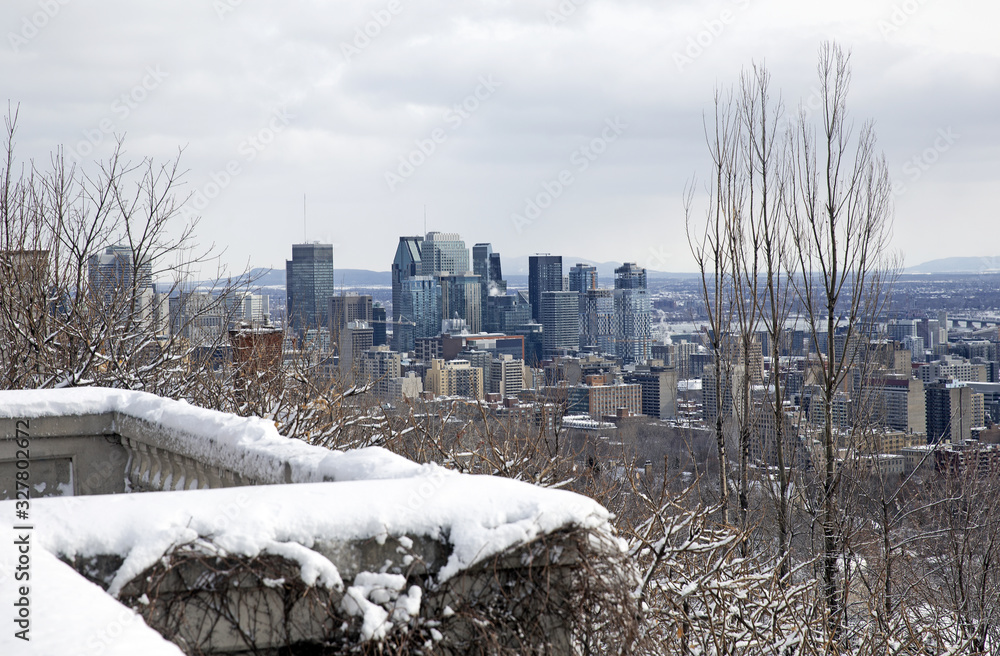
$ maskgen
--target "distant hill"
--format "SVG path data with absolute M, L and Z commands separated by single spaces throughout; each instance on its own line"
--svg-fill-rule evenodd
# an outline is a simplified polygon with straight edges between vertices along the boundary
M 993 272 L 1000 272 L 1000 256 L 992 257 L 952 257 L 932 260 L 906 269 L 906 273 L 958 273 L 975 274 Z
M 335 286 L 360 287 L 391 286 L 391 273 L 359 269 L 334 269 Z M 255 286 L 266 287 L 284 287 L 286 283 L 285 271 L 281 269 L 255 268 L 250 272 Z
M 614 270 L 623 264 L 615 261 L 598 262 L 585 258 L 563 256 L 562 259 L 564 275 L 568 275 L 570 268 L 579 263 L 597 266 L 600 285 L 612 286 L 614 279 Z M 501 255 L 502 267 L 505 278 L 511 278 L 518 279 L 523 276 L 526 281 L 528 273 L 528 256 L 507 258 Z M 662 278 L 686 278 L 698 276 L 694 273 L 663 272 L 647 268 L 647 277 L 651 279 Z
M 391 287 L 391 273 L 387 271 L 382 272 L 360 269 L 335 269 L 335 287 Z M 614 270 L 622 264 L 618 262 L 605 262 L 599 263 L 583 258 L 571 258 L 563 257 L 564 275 L 568 275 L 570 268 L 579 262 L 597 266 L 599 281 L 602 286 L 612 286 L 614 281 Z M 512 261 L 502 260 L 502 267 L 504 276 L 514 288 L 527 287 L 527 257 L 522 258 L 512 258 Z M 251 270 L 250 276 L 254 281 L 254 287 L 284 287 L 286 283 L 284 269 L 256 268 Z M 670 273 L 648 270 L 647 274 L 650 279 L 675 278 L 688 278 L 698 275 L 691 273 Z

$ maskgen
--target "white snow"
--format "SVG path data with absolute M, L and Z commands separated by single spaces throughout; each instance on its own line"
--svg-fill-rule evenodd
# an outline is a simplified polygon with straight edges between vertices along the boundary
M 0 409 L 0 418 L 24 418 L 95 415 L 117 413 L 159 426 L 167 437 L 162 447 L 197 459 L 204 463 L 229 469 L 263 482 L 285 482 L 286 466 L 293 483 L 341 480 L 382 479 L 414 476 L 422 471 L 438 469 L 436 465 L 419 465 L 385 450 L 350 452 L 332 451 L 281 435 L 273 423 L 259 418 L 244 418 L 222 412 L 195 407 L 182 401 L 177 401 L 142 392 L 101 388 L 75 388 L 73 389 L 5 391 Z
M 27 584 L 29 588 L 31 619 L 30 640 L 26 642 L 14 636 L 15 626 L 9 619 L 0 635 L 0 654 L 20 655 L 89 654 L 111 656 L 182 656 L 183 652 L 146 625 L 140 616 L 104 592 L 101 588 L 85 579 L 50 553 L 35 546 L 31 552 L 30 581 L 18 582 L 9 577 L 0 584 L 0 601 L 10 614 L 19 586 Z M 16 557 L 6 539 L 0 553 L 0 572 L 13 572 Z
M 264 552 L 282 555 L 301 564 L 304 582 L 338 589 L 342 583 L 332 562 L 310 548 L 317 540 L 354 541 L 384 536 L 423 536 L 433 539 L 447 538 L 454 551 L 437 576 L 441 581 L 486 558 L 560 528 L 574 526 L 600 529 L 608 527 L 609 513 L 595 501 L 567 491 L 546 489 L 508 479 L 452 473 L 438 468 L 416 468 L 417 476 L 393 479 L 243 487 L 209 490 L 40 499 L 31 504 L 37 544 L 65 557 L 119 554 L 126 559 L 109 592 L 116 594 L 126 582 L 156 562 L 174 546 L 206 538 L 223 551 L 252 557 Z M 13 515 L 13 501 L 0 502 L 0 514 Z M 368 450 L 376 461 L 383 457 L 379 450 Z
M 353 585 L 348 588 L 342 600 L 342 609 L 350 615 L 363 617 L 362 635 L 365 640 L 379 639 L 385 636 L 395 623 L 408 623 L 410 619 L 419 615 L 422 591 L 418 586 L 412 586 L 403 594 L 407 579 L 401 575 L 381 573 L 361 572 L 355 578 Z M 391 607 L 391 614 L 385 607 Z

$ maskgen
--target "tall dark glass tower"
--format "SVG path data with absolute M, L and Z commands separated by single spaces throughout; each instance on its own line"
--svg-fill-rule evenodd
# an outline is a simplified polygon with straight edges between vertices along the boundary
M 324 327 L 328 328 L 328 307 L 329 299 L 334 296 L 333 244 L 308 243 L 310 244 L 293 244 L 292 249 L 292 259 L 286 262 L 287 325 L 298 335 L 302 337 L 308 329 Z
M 562 256 L 542 255 L 529 256 L 529 300 L 532 310 L 532 317 L 536 322 L 541 322 L 541 301 L 543 293 L 549 291 L 562 291 Z
M 386 336 L 386 308 L 379 303 L 375 303 L 372 310 L 373 346 L 380 346 L 387 343 Z
M 403 280 L 400 296 L 399 321 L 394 328 L 395 340 L 395 350 L 402 352 L 413 351 L 416 338 L 434 336 L 440 333 L 442 310 L 442 286 L 433 276 L 414 276 Z
M 490 304 L 488 298 L 506 295 L 506 282 L 502 278 L 500 254 L 493 251 L 490 243 L 478 243 L 473 246 L 473 271 L 479 278 L 481 282 L 481 295 L 482 323 L 484 329 L 490 330 L 489 326 L 494 325 L 488 316 Z
M 396 253 L 391 266 L 392 290 L 393 349 L 402 352 L 412 349 L 412 344 L 407 348 L 402 348 L 399 342 L 399 325 L 403 304 L 402 290 L 404 281 L 420 274 L 421 266 L 421 244 L 424 238 L 420 236 L 400 236 Z M 412 330 L 410 339 L 412 343 Z

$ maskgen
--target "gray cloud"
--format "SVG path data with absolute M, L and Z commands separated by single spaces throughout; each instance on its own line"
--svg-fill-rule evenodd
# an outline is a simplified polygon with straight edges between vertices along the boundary
M 999 11 L 985 0 L 948 4 L 899 0 L 826 4 L 772 0 L 681 2 L 585 0 L 370 1 L 359 3 L 291 2 L 277 5 L 221 0 L 161 3 L 50 1 L 60 7 L 30 39 L 21 36 L 45 2 L 9 0 L 0 8 L 4 39 L 0 52 L 7 98 L 21 106 L 19 157 L 44 161 L 60 143 L 72 149 L 101 132 L 91 159 L 106 153 L 114 135 L 126 134 L 129 154 L 168 158 L 183 146 L 188 191 L 199 192 L 233 161 L 241 171 L 200 213 L 202 241 L 227 245 L 230 263 L 279 266 L 300 239 L 302 193 L 309 195 L 309 238 L 337 243 L 337 266 L 388 269 L 397 234 L 421 232 L 426 204 L 429 228 L 460 231 L 468 242 L 491 241 L 508 257 L 546 250 L 603 260 L 646 259 L 651 245 L 670 256 L 666 269 L 691 269 L 683 232 L 681 190 L 707 168 L 702 121 L 717 87 L 731 85 L 751 62 L 767 62 L 790 112 L 813 91 L 817 47 L 832 37 L 854 51 L 852 111 L 857 120 L 874 119 L 893 174 L 907 182 L 906 163 L 933 146 L 937 130 L 951 128 L 962 136 L 897 199 L 896 244 L 913 263 L 941 255 L 993 255 L 988 239 L 968 240 L 969 232 L 940 230 L 950 207 L 974 230 L 990 230 L 997 181 L 1000 49 L 989 30 Z M 516 232 L 510 218 L 564 169 L 574 173 L 574 182 L 529 228 Z M 629 127 L 583 172 L 570 158 L 616 116 Z M 445 137 L 409 176 L 391 190 L 385 177 L 437 130 Z M 456 125 L 450 110 L 475 93 L 484 75 L 500 84 Z M 279 131 L 267 132 L 276 110 L 292 115 Z M 150 69 L 166 74 L 151 88 L 142 87 Z

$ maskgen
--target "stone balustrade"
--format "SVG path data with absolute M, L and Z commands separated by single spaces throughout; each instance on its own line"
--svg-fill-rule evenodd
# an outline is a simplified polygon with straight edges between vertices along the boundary
M 145 394 L 115 389 L 0 393 L 0 499 L 0 515 L 14 517 L 15 472 L 30 471 L 32 544 L 40 552 L 31 584 L 35 603 L 58 609 L 51 616 L 93 619 L 37 625 L 33 646 L 59 654 L 65 644 L 97 644 L 102 654 L 166 653 L 215 654 L 278 654 L 295 645 L 308 649 L 358 646 L 359 642 L 388 640 L 393 649 L 433 649 L 441 653 L 495 653 L 497 649 L 573 654 L 579 632 L 588 630 L 588 608 L 628 608 L 630 583 L 602 506 L 567 491 L 542 489 L 506 479 L 455 474 L 432 464 L 417 464 L 378 448 L 347 452 L 331 451 L 280 435 L 269 421 L 236 417 Z M 119 607 L 118 622 L 137 623 L 118 638 L 101 627 Z M 18 646 L 0 636 L 0 654 Z M 83 577 L 105 590 L 80 585 L 73 577 Z M 0 551 L 0 572 L 13 570 Z

